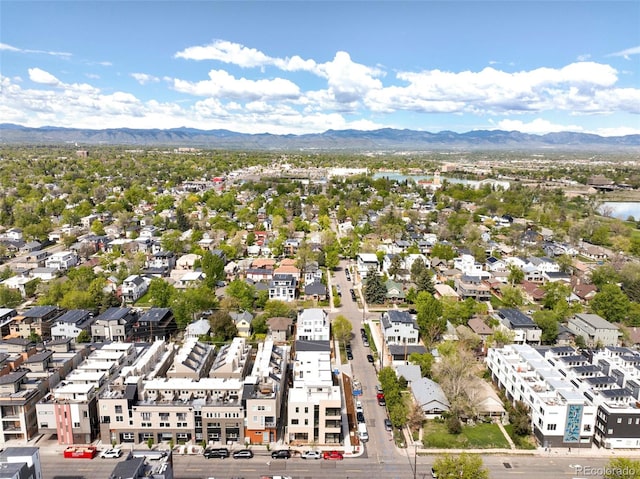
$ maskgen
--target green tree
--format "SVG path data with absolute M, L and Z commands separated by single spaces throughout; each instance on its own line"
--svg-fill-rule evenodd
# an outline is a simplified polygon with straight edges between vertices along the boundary
M 89 291 L 69 290 L 62 298 L 59 303 L 60 306 L 66 309 L 85 309 L 90 310 L 95 309 L 95 302 L 93 297 Z
M 89 332 L 85 330 L 82 330 L 78 335 L 76 338 L 76 343 L 86 343 L 91 342 L 92 338 Z
M 154 277 L 152 278 L 148 289 L 148 293 L 152 306 L 163 308 L 169 307 L 175 294 L 175 288 L 163 279 Z
M 408 361 L 413 364 L 420 366 L 421 376 L 424 377 L 431 378 L 431 371 L 434 361 L 434 356 L 430 353 L 411 353 L 408 358 Z
M 427 345 L 431 345 L 446 329 L 446 322 L 442 317 L 442 304 L 431 294 L 425 291 L 421 291 L 417 296 L 415 302 L 415 308 L 417 312 L 417 321 L 421 336 Z
M 521 269 L 514 265 L 510 265 L 508 268 L 509 273 L 508 277 L 508 281 L 513 287 L 513 285 L 522 283 L 524 279 L 524 273 Z
M 226 287 L 225 291 L 226 295 L 237 300 L 239 307 L 243 310 L 248 311 L 252 311 L 256 292 L 254 286 L 240 279 L 237 279 L 230 282 Z
M 0 285 L 0 304 L 8 308 L 13 308 L 17 306 L 22 303 L 23 299 L 20 292 L 17 290 L 9 288 L 3 285 Z
M 267 320 L 268 319 L 274 317 L 295 317 L 295 310 L 292 306 L 285 302 L 278 300 L 269 300 L 264 304 L 263 314 Z
M 432 248 L 431 253 L 431 257 L 438 258 L 443 260 L 450 261 L 456 256 L 456 254 L 453 248 L 450 244 L 444 243 L 436 243 Z
M 559 302 L 564 300 L 565 303 L 571 292 L 570 286 L 560 282 L 547 282 L 542 288 L 545 292 L 543 300 L 543 304 L 545 308 L 550 309 L 554 309 Z
M 524 297 L 521 289 L 515 286 L 505 285 L 501 290 L 502 296 L 501 300 L 505 306 L 509 308 L 513 308 L 518 307 L 524 304 Z
M 459 455 L 451 455 L 447 454 L 437 457 L 434 463 L 433 468 L 439 478 L 446 479 L 446 478 L 457 479 L 489 479 L 489 472 L 484 466 L 481 456 L 472 454 L 463 453 Z
M 346 317 L 342 315 L 338 315 L 332 322 L 332 330 L 334 338 L 341 342 L 345 344 L 351 339 L 352 329 L 352 324 Z
M 608 321 L 616 323 L 624 322 L 627 317 L 630 305 L 630 301 L 618 285 L 614 284 L 605 284 L 597 294 L 593 298 L 590 303 L 590 307 L 594 313 L 598 314 Z
M 205 251 L 201 259 L 201 265 L 202 271 L 205 275 L 204 284 L 210 288 L 215 289 L 219 281 L 223 280 L 225 276 L 224 269 L 225 264 L 221 257 L 208 251 Z
M 227 341 L 234 338 L 237 334 L 237 329 L 229 313 L 222 311 L 215 311 L 209 318 L 211 330 L 210 334 L 214 337 L 215 341 Z
M 376 273 L 375 269 L 372 268 L 367 275 L 363 291 L 365 301 L 370 304 L 384 304 L 386 297 L 386 288 L 382 281 L 381 277 Z
M 604 479 L 640 479 L 640 460 L 636 460 L 629 458 L 621 457 L 617 457 L 609 460 L 605 467 L 605 471 Z
M 618 272 L 611 264 L 608 263 L 598 267 L 591 271 L 591 281 L 599 290 L 606 284 L 615 284 L 621 280 L 620 276 Z
M 260 335 L 268 333 L 268 326 L 266 322 L 266 318 L 262 315 L 261 315 L 253 319 L 251 323 L 251 327 L 253 335 Z
M 91 227 L 91 232 L 95 234 L 95 235 L 102 236 L 106 234 L 105 231 L 103 223 L 99 220 L 97 219 L 92 222 Z
M 402 268 L 402 259 L 400 255 L 396 254 L 392 256 L 390 264 L 388 271 L 389 275 L 395 280 L 397 276 L 400 272 Z
M 544 310 L 546 311 L 536 311 L 532 316 L 535 323 L 542 329 L 541 340 L 544 344 L 554 344 L 557 338 L 559 330 L 559 324 L 556 313 L 552 311 Z

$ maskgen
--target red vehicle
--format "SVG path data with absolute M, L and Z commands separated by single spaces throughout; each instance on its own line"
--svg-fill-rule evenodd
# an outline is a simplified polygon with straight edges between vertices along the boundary
M 384 393 L 380 392 L 378 392 L 377 395 L 377 400 L 385 399 L 384 398 Z
M 69 446 L 64 450 L 63 454 L 64 458 L 79 458 L 90 459 L 94 458 L 97 453 L 96 447 L 92 446 Z
M 323 459 L 328 460 L 343 460 L 343 455 L 341 452 L 337 451 L 333 450 L 335 451 L 325 451 L 323 454 Z

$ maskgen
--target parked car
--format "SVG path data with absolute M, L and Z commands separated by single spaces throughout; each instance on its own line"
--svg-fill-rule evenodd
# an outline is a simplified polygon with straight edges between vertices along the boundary
M 374 359 L 372 355 L 370 353 L 368 356 L 367 354 L 367 359 L 369 363 L 374 363 Z
M 351 350 L 347 350 L 346 352 L 346 356 L 348 360 L 353 360 L 353 354 Z
M 431 474 L 432 478 L 437 479 L 438 477 L 438 475 L 434 468 L 432 466 L 431 470 Z
M 378 398 L 378 404 L 381 406 L 386 406 L 386 401 L 383 395 L 382 397 Z
M 350 293 L 351 297 L 354 302 L 357 301 L 357 298 L 354 290 L 352 289 L 350 289 Z
M 363 344 L 365 347 L 369 347 L 369 343 L 366 337 L 364 338 L 363 339 Z
M 376 384 L 375 389 L 376 389 L 376 393 L 383 393 L 383 389 L 380 384 Z
M 367 334 L 365 329 L 364 328 L 360 328 L 361 335 L 362 337 L 366 337 Z
M 333 450 L 334 451 L 325 451 L 323 454 L 323 459 L 328 460 L 343 460 L 343 455 L 341 452 Z
M 394 430 L 393 429 L 392 422 L 388 418 L 384 420 L 384 422 L 385 430 L 390 431 Z
M 271 456 L 274 459 L 290 459 L 291 457 L 291 452 L 287 449 L 283 449 L 281 450 L 272 451 Z
M 215 458 L 220 458 L 225 459 L 229 457 L 231 452 L 226 448 L 206 448 L 203 453 L 203 456 L 208 459 Z
M 235 451 L 231 456 L 235 459 L 249 459 L 253 458 L 254 454 L 253 453 L 250 449 L 240 449 L 242 450 Z
M 363 406 L 361 402 L 362 401 L 357 400 L 355 403 L 355 406 L 356 412 L 362 412 L 363 414 Z
M 363 412 L 357 412 L 357 422 L 360 423 L 365 423 L 365 418 Z
M 341 288 L 340 285 L 336 285 L 336 289 L 338 296 L 342 296 L 341 292 Z
M 318 451 L 310 450 L 302 453 L 301 456 L 302 459 L 320 459 L 322 454 Z
M 114 448 L 110 448 L 103 451 L 100 455 L 100 457 L 104 459 L 107 458 L 117 458 L 121 457 L 122 453 L 121 449 Z

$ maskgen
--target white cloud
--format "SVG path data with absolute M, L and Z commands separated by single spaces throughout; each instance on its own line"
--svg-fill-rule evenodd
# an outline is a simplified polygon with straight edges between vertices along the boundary
M 155 76 L 143 73 L 131 73 L 131 77 L 133 77 L 139 84 L 144 85 L 148 83 L 155 82 L 159 82 L 160 80 L 161 79 Z
M 591 54 L 582 54 L 577 56 L 577 61 L 582 62 L 589 60 L 591 58 Z
M 178 79 L 173 79 L 173 88 L 178 91 L 194 95 L 221 98 L 229 98 L 247 101 L 254 101 L 260 99 L 295 99 L 301 94 L 297 85 L 290 81 L 282 78 L 253 80 L 242 78 L 237 78 L 222 70 L 211 70 L 208 75 L 210 80 L 194 82 Z
M 624 50 L 609 54 L 609 55 L 606 56 L 619 56 L 625 58 L 626 60 L 630 60 L 630 56 L 640 54 L 640 46 L 636 46 Z
M 100 75 L 92 73 L 85 73 L 85 76 L 90 79 L 100 79 Z
M 378 90 L 382 88 L 382 83 L 377 77 L 382 76 L 382 72 L 378 69 L 369 67 L 365 65 L 353 62 L 350 56 L 347 52 L 340 51 L 336 53 L 333 61 L 322 64 L 318 66 L 318 71 L 327 78 L 329 88 L 337 101 L 341 103 L 347 103 L 359 101 L 371 90 Z
M 0 43 L 0 50 L 9 51 L 18 53 L 31 54 L 44 54 L 54 56 L 65 57 L 69 57 L 73 54 L 66 52 L 51 51 L 28 49 L 24 49 L 3 43 Z
M 255 49 L 246 47 L 240 44 L 222 40 L 216 40 L 211 44 L 203 46 L 193 46 L 176 53 L 174 57 L 192 60 L 214 60 L 237 65 L 243 67 L 254 67 L 267 65 L 273 63 L 273 59 L 261 52 Z
M 624 127 L 612 127 L 610 128 L 600 128 L 595 131 L 596 134 L 607 137 L 612 136 L 640 135 L 640 128 Z
M 554 132 L 572 131 L 573 132 L 583 132 L 584 130 L 580 125 L 565 125 L 555 124 L 541 118 L 537 118 L 530 122 L 524 122 L 520 120 L 513 120 L 507 119 L 499 121 L 497 125 L 498 129 L 509 131 L 518 131 L 531 134 L 544 134 Z
M 61 82 L 53 75 L 37 67 L 28 69 L 29 77 L 33 82 L 41 84 L 56 86 L 61 85 Z

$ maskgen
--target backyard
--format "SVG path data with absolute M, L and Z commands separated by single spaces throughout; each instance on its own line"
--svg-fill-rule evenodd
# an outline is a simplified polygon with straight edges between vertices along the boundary
M 437 420 L 430 420 L 425 423 L 423 435 L 423 444 L 425 448 L 477 448 L 481 449 L 496 448 L 510 448 L 509 443 L 500 430 L 497 424 L 479 424 L 472 426 L 463 426 L 461 434 L 450 434 L 445 423 Z

